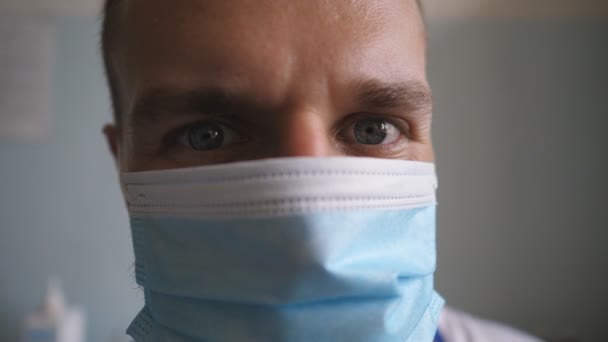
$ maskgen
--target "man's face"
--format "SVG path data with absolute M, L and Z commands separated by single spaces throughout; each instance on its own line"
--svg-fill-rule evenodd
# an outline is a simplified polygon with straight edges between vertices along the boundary
M 122 172 L 187 167 L 263 158 L 297 156 L 360 156 L 428 161 L 434 160 L 431 139 L 431 98 L 425 74 L 425 33 L 420 13 L 414 0 L 380 0 L 374 1 L 340 0 L 271 1 L 233 0 L 131 0 L 123 1 L 120 33 L 112 57 L 118 80 L 122 112 L 120 128 L 109 126 L 105 129 Z

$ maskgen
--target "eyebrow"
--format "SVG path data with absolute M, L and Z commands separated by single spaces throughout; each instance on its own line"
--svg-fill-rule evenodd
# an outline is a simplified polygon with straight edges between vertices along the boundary
M 172 90 L 159 88 L 150 90 L 138 99 L 133 107 L 131 114 L 132 120 L 136 123 L 142 120 L 150 121 L 154 121 L 166 116 L 172 116 L 178 113 L 200 113 L 219 116 L 229 114 L 252 113 L 260 112 L 268 110 L 261 103 L 253 98 L 227 90 L 228 89 L 215 88 L 195 90 Z
M 358 83 L 356 89 L 359 99 L 364 106 L 382 109 L 395 109 L 397 108 L 408 111 L 415 111 L 429 109 L 432 107 L 432 93 L 429 87 L 424 82 L 418 81 L 406 81 L 391 83 L 375 80 L 367 80 Z
M 200 113 L 217 116 L 230 114 L 235 115 L 246 113 L 251 114 L 269 112 L 273 109 L 253 97 L 229 89 L 217 88 L 186 90 L 159 88 L 155 88 L 148 91 L 137 100 L 131 111 L 131 120 L 136 124 L 142 121 L 155 121 L 168 116 L 173 116 L 177 113 Z M 355 82 L 355 99 L 362 107 L 382 110 L 397 109 L 405 111 L 421 111 L 432 107 L 432 93 L 428 86 L 420 81 L 385 82 L 374 79 Z

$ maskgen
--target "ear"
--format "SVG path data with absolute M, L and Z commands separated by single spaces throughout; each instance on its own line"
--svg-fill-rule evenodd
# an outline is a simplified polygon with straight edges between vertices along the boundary
M 108 146 L 114 158 L 115 164 L 120 169 L 120 148 L 121 144 L 120 133 L 120 129 L 116 125 L 112 124 L 106 124 L 103 129 L 103 134 L 105 135 Z

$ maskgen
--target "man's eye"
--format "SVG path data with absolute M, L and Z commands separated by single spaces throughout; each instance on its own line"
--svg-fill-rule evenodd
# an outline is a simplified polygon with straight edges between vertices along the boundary
M 205 122 L 192 125 L 183 133 L 179 136 L 178 140 L 181 144 L 191 148 L 197 151 L 205 151 L 214 150 L 229 145 L 240 142 L 244 140 L 239 134 L 230 128 L 222 124 L 213 122 Z
M 401 135 L 400 130 L 387 120 L 379 118 L 365 118 L 367 119 L 362 119 L 356 122 L 353 127 L 353 133 L 355 141 L 361 144 L 370 145 L 381 145 L 390 144 L 396 142 Z

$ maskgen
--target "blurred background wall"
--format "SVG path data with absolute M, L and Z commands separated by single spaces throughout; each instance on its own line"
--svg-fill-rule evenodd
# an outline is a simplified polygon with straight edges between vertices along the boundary
M 429 0 L 430 50 L 429 74 L 436 98 L 434 129 L 440 180 L 438 287 L 451 305 L 488 318 L 503 321 L 539 335 L 576 337 L 583 341 L 608 341 L 605 325 L 608 302 L 608 211 L 605 196 L 608 186 L 608 24 L 605 1 L 548 1 Z M 82 306 L 88 314 L 88 342 L 117 341 L 144 300 L 133 279 L 133 261 L 127 219 L 113 165 L 101 133 L 101 126 L 110 120 L 111 113 L 98 52 L 97 1 L 48 1 L 0 0 L 0 14 L 7 18 L 40 21 L 47 25 L 52 46 L 47 134 L 34 141 L 0 138 L 0 341 L 17 341 L 22 317 L 41 302 L 49 276 L 59 276 L 70 303 Z
M 494 22 L 439 23 L 431 26 L 430 78 L 435 97 L 434 135 L 437 151 L 439 177 L 439 259 L 438 286 L 451 305 L 487 317 L 508 322 L 538 334 L 553 336 L 576 336 L 585 341 L 608 341 L 606 326 L 608 302 L 608 213 L 607 207 L 608 173 L 608 24 L 596 22 L 543 22 L 519 20 L 515 22 Z
M 31 14 L 15 13 L 9 20 L 21 20 L 47 22 L 52 33 L 50 124 L 48 136 L 43 136 L 32 142 L 16 138 L 0 140 L 0 342 L 16 342 L 21 322 L 26 313 L 35 309 L 45 295 L 47 279 L 52 276 L 60 277 L 68 302 L 84 307 L 88 316 L 88 342 L 109 342 L 114 334 L 123 332 L 143 301 L 133 277 L 133 262 L 127 218 L 112 161 L 101 135 L 102 125 L 110 120 L 111 112 L 98 53 L 98 21 L 95 16 L 67 16 L 51 14 Z

